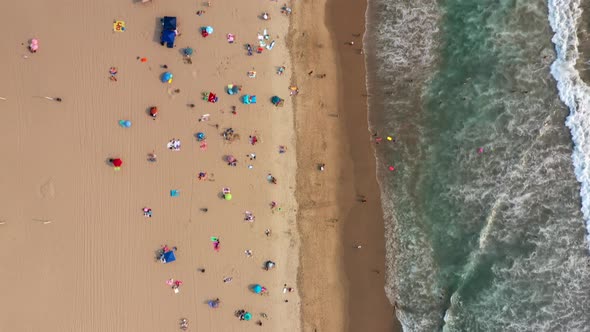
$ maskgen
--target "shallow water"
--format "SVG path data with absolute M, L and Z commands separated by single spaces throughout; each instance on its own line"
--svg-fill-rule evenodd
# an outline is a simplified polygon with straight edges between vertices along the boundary
M 590 330 L 590 272 L 585 223 L 590 217 L 590 195 L 586 195 L 590 172 L 584 157 L 590 155 L 590 142 L 584 142 L 582 132 L 589 130 L 586 110 L 590 110 L 587 88 L 575 75 L 575 14 L 578 3 L 574 0 L 541 2 L 466 0 L 433 1 L 369 0 L 366 38 L 370 118 L 371 128 L 381 136 L 393 135 L 395 142 L 384 141 L 377 146 L 378 169 L 386 219 L 386 234 L 389 266 L 387 290 L 391 301 L 396 303 L 398 316 L 406 331 L 507 331 Z

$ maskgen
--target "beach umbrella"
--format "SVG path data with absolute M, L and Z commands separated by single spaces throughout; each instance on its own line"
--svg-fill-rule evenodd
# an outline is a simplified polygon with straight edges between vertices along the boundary
M 189 56 L 191 56 L 193 54 L 194 50 L 192 48 L 188 47 L 186 49 L 185 47 L 183 51 L 184 55 Z
M 232 194 L 230 193 L 226 193 L 228 194 L 224 194 L 224 198 L 225 200 L 230 201 L 232 198 Z
M 164 72 L 161 77 L 161 81 L 164 83 L 172 83 L 173 75 L 172 73 L 168 72 Z
M 201 34 L 203 37 L 207 37 L 208 35 L 213 33 L 213 28 L 210 26 L 204 26 L 206 27 L 201 27 Z
M 265 262 L 265 269 L 268 270 L 274 268 L 276 264 L 272 261 L 271 262 L 270 260 Z
M 253 293 L 260 294 L 262 291 L 262 286 L 258 284 L 257 284 L 255 285 L 254 285 L 252 289 L 255 292 Z
M 157 116 L 158 112 L 158 108 L 156 107 L 151 107 L 150 110 L 150 115 L 155 118 Z
M 196 136 L 198 141 L 201 141 L 205 139 L 205 134 L 202 132 L 198 132 Z
M 110 159 L 110 161 L 114 167 L 121 167 L 123 163 L 121 159 L 120 158 L 116 158 L 114 159 Z
M 251 313 L 247 312 L 245 314 L 244 312 L 243 318 L 246 322 L 247 321 L 251 320 L 252 316 Z
M 229 84 L 227 87 L 227 93 L 231 95 L 233 95 L 239 93 L 241 91 L 241 87 L 239 85 Z
M 283 104 L 284 100 L 277 96 L 273 96 L 271 99 L 271 102 L 276 106 L 283 106 Z

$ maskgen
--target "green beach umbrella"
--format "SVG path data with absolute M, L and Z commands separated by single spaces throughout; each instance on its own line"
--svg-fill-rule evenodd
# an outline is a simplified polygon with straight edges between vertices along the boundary
M 194 50 L 192 48 L 188 47 L 183 50 L 184 55 L 189 56 L 193 55 Z
M 230 193 L 224 195 L 225 200 L 230 201 L 232 198 L 232 194 Z
M 247 312 L 243 315 L 244 320 L 247 321 L 251 320 L 252 316 L 251 313 Z

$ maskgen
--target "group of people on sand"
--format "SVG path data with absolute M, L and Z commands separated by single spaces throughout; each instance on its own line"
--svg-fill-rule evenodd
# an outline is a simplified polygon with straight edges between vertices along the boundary
M 227 143 L 238 141 L 240 137 L 231 126 L 220 130 L 220 124 L 212 125 L 208 124 L 211 114 L 205 114 L 198 117 L 198 122 L 207 124 L 213 126 L 221 132 L 222 139 Z M 178 248 L 165 245 L 159 250 L 160 258 L 166 255 L 165 263 L 176 260 L 174 253 Z M 251 313 L 243 309 L 235 310 L 235 316 L 242 321 L 249 321 L 253 318 Z M 181 145 L 180 139 L 172 138 L 167 144 L 167 148 L 172 151 L 180 151 Z M 249 145 L 254 146 L 262 142 L 261 137 L 257 131 L 247 137 Z M 211 241 L 212 249 L 217 252 L 221 249 L 220 236 L 212 236 Z M 201 150 L 206 150 L 207 146 L 204 133 L 199 132 L 196 136 Z M 235 167 L 239 166 L 238 159 L 229 154 L 223 157 L 229 166 Z M 250 223 L 255 222 L 256 218 L 252 211 L 246 210 L 242 221 Z M 179 291 L 182 281 L 170 279 L 167 281 L 175 293 Z M 266 271 L 271 271 L 277 266 L 273 260 L 265 260 L 262 267 Z M 216 309 L 221 305 L 221 301 L 218 297 L 205 302 L 212 309 Z M 148 110 L 148 114 L 154 121 L 158 116 L 158 107 L 152 105 Z M 198 171 L 196 179 L 202 181 L 206 180 L 213 181 L 205 171 Z M 181 318 L 179 322 L 180 329 L 188 331 L 189 323 L 188 318 Z M 111 67 L 109 71 L 110 79 L 117 82 L 117 67 Z M 226 200 L 231 200 L 231 193 L 229 188 L 223 188 L 221 197 Z M 273 213 L 282 210 L 276 201 L 270 201 L 270 208 Z M 274 174 L 268 173 L 266 182 L 277 185 L 278 181 Z M 143 207 L 143 217 L 152 218 L 152 209 L 148 207 Z M 250 152 L 245 155 L 253 165 L 257 157 L 256 152 Z M 291 9 L 286 4 L 281 7 L 281 13 L 287 16 L 291 15 Z M 276 75 L 283 75 L 287 69 L 284 65 L 276 68 Z M 157 162 L 156 152 L 148 154 L 148 162 Z M 283 294 L 294 292 L 294 288 L 284 284 Z M 283 145 L 278 145 L 278 153 L 283 154 L 287 152 L 287 147 Z M 260 17 L 264 20 L 271 20 L 271 15 L 267 12 L 263 12 Z M 222 280 L 224 284 L 231 283 L 233 276 L 224 276 Z M 268 295 L 267 289 L 260 285 L 260 290 L 255 293 Z M 298 92 L 297 87 L 290 87 L 290 94 L 295 96 Z M 253 251 L 247 248 L 244 252 L 247 257 L 253 257 Z M 269 238 L 272 234 L 271 228 L 266 228 L 264 234 Z M 235 105 L 230 107 L 233 115 L 238 115 Z M 199 17 L 207 12 L 201 9 L 196 12 Z M 252 78 L 256 77 L 256 72 L 252 71 L 247 75 Z M 196 270 L 204 275 L 206 269 L 201 267 Z M 199 210 L 204 213 L 209 211 L 208 207 L 203 207 Z M 255 325 L 263 326 L 262 320 L 256 320 Z M 260 313 L 261 318 L 268 319 L 267 313 Z M 171 196 L 177 196 L 177 190 L 171 190 Z M 194 109 L 197 105 L 190 103 L 187 107 Z M 178 88 L 173 93 L 181 93 Z M 35 44 L 35 51 L 39 45 Z M 190 60 L 190 54 L 186 58 Z M 166 64 L 162 68 L 167 69 Z M 204 100 L 211 102 L 208 98 Z M 252 168 L 252 164 L 247 167 Z

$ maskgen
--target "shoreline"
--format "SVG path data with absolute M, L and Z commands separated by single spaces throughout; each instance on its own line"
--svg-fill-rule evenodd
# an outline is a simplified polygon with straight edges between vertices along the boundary
M 297 217 L 301 241 L 298 286 L 302 289 L 301 324 L 303 331 L 401 331 L 392 307 L 385 294 L 385 246 L 383 213 L 380 204 L 380 192 L 376 176 L 376 161 L 368 123 L 365 60 L 361 52 L 365 27 L 366 1 L 344 5 L 333 0 L 312 4 L 297 4 L 294 9 L 295 16 L 291 23 L 292 51 L 295 83 L 300 85 L 303 93 L 295 103 L 298 171 L 296 196 L 300 208 Z M 319 162 L 326 163 L 326 170 L 320 173 L 316 167 Z M 311 13 L 325 18 L 314 21 Z M 360 202 L 360 197 L 366 197 L 367 203 Z

